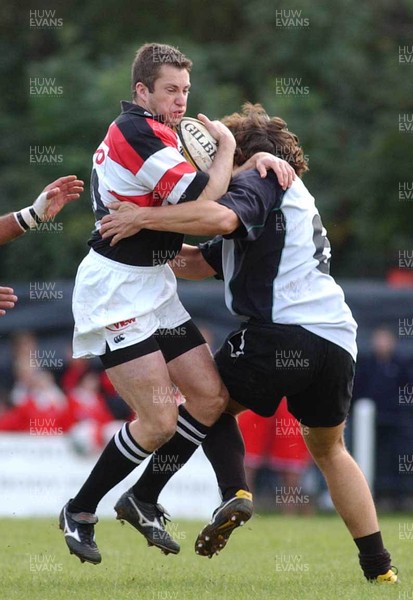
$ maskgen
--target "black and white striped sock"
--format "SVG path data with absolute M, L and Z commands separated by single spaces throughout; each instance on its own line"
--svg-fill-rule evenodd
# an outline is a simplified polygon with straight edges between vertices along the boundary
M 129 430 L 129 423 L 125 423 L 121 429 L 116 433 L 113 439 L 117 448 L 122 455 L 137 466 L 151 454 L 139 446 L 139 445 L 133 438 Z
M 119 483 L 137 467 L 146 458 L 152 454 L 141 447 L 133 438 L 129 430 L 129 423 L 125 423 L 112 439 L 107 445 L 89 476 L 77 495 L 69 504 L 68 510 L 73 513 L 84 512 L 95 513 L 98 503 L 113 487 Z
M 190 414 L 182 404 L 179 408 L 177 427 L 176 429 L 177 433 L 190 442 L 192 442 L 196 447 L 202 444 L 206 437 L 209 428 L 198 421 L 193 417 Z
M 185 409 L 183 405 L 180 405 L 177 427 L 175 435 L 164 445 L 154 453 L 147 467 L 137 482 L 133 487 L 134 494 L 137 498 L 146 502 L 157 503 L 159 495 L 163 488 L 174 474 L 188 461 L 198 447 L 205 440 L 209 427 L 199 422 Z

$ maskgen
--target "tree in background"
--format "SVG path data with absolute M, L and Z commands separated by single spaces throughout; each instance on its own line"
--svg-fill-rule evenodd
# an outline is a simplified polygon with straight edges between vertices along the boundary
M 45 2 L 40 9 L 4 0 L 0 9 L 1 33 L 0 157 L 1 211 L 11 210 L 28 200 L 54 176 L 72 172 L 88 181 L 92 155 L 110 121 L 119 113 L 119 100 L 129 98 L 129 68 L 136 47 L 149 40 L 175 44 L 194 60 L 189 114 L 201 111 L 216 119 L 237 109 L 245 100 L 260 101 L 270 113 L 280 115 L 299 136 L 310 162 L 307 184 L 317 198 L 335 251 L 332 268 L 336 276 L 383 277 L 390 266 L 397 264 L 399 250 L 411 249 L 410 224 L 413 196 L 404 201 L 398 188 L 413 189 L 411 169 L 413 122 L 413 6 L 410 1 L 357 0 L 300 0 L 291 8 L 282 3 L 263 0 L 229 0 L 209 3 L 207 11 L 202 0 L 163 0 L 159 2 L 121 0 Z M 32 234 L 2 249 L 0 279 L 9 281 L 39 277 L 73 277 L 78 263 L 87 251 L 86 240 L 94 225 L 87 191 L 81 201 L 67 208 L 59 223 L 45 235 Z M 29 236 L 38 235 L 35 245 Z M 399 118 L 406 119 L 400 128 Z

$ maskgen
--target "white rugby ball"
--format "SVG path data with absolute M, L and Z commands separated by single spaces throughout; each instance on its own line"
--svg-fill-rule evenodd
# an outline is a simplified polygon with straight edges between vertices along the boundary
M 218 144 L 208 131 L 202 122 L 197 119 L 188 117 L 183 117 L 177 128 L 177 133 L 182 144 L 184 156 L 196 169 L 203 171 L 207 171 L 211 166 L 216 153 Z

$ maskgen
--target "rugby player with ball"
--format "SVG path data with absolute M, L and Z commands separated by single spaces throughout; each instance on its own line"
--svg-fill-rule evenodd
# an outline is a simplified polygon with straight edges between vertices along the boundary
M 207 172 L 199 171 L 185 160 L 175 128 L 185 115 L 190 85 L 191 61 L 175 47 L 153 43 L 141 46 L 132 64 L 132 102 L 122 102 L 122 113 L 110 125 L 106 135 L 94 154 L 91 184 L 92 203 L 96 221 L 96 228 L 89 242 L 91 249 L 78 268 L 73 297 L 74 329 L 73 358 L 98 356 L 118 393 L 139 417 L 120 429 L 106 447 L 81 489 L 62 509 L 59 520 L 69 550 L 81 560 L 96 564 L 101 562 L 101 555 L 94 538 L 94 525 L 99 521 L 95 511 L 101 498 L 162 445 L 167 444 L 168 453 L 189 457 L 203 441 L 209 429 L 219 417 L 228 402 L 228 393 L 221 380 L 205 340 L 181 303 L 176 290 L 176 279 L 168 264 L 180 251 L 184 235 L 172 232 L 141 231 L 113 246 L 100 233 L 102 219 L 110 214 L 110 206 L 114 201 L 139 207 L 155 207 L 217 201 L 226 191 L 231 177 L 235 144 L 234 136 L 223 124 L 199 115 L 208 132 L 218 143 L 215 158 Z M 163 552 L 177 554 L 180 548 L 165 529 L 166 511 L 156 502 L 147 501 L 137 496 L 133 488 L 122 495 L 115 507 L 118 519 L 127 521 L 145 536 L 149 544 L 159 547 Z M 295 173 L 286 162 L 269 156 L 270 163 L 279 174 L 281 186 L 289 186 Z M 177 387 L 186 399 L 186 403 L 156 402 L 157 389 L 170 390 L 170 397 L 175 398 Z M 241 464 L 243 503 L 250 507 L 251 502 Z

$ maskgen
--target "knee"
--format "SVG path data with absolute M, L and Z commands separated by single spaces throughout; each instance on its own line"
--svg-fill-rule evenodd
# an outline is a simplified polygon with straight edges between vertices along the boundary
M 174 435 L 176 431 L 177 420 L 176 416 L 173 417 L 163 418 L 156 427 L 154 431 L 154 437 L 158 446 L 159 447 L 163 445 L 169 441 Z
M 174 435 L 176 431 L 177 419 L 177 414 L 169 414 L 167 415 L 159 415 L 149 423 L 146 424 L 145 428 L 148 436 L 152 439 L 154 447 L 158 448 L 168 442 Z
M 332 440 L 319 440 L 316 438 L 308 442 L 308 446 L 311 453 L 316 463 L 320 466 L 331 461 L 334 457 L 343 452 L 347 452 L 344 444 L 344 440 L 340 438 Z
M 209 409 L 217 415 L 219 415 L 224 412 L 228 405 L 229 401 L 229 395 L 226 387 L 222 384 L 219 388 L 217 394 L 210 398 L 208 403 Z
M 210 425 L 217 420 L 226 409 L 229 401 L 229 396 L 226 388 L 223 384 L 216 389 L 211 389 L 207 395 L 206 395 L 197 402 L 196 408 L 192 406 L 198 416 L 201 420 L 204 419 L 205 423 Z

